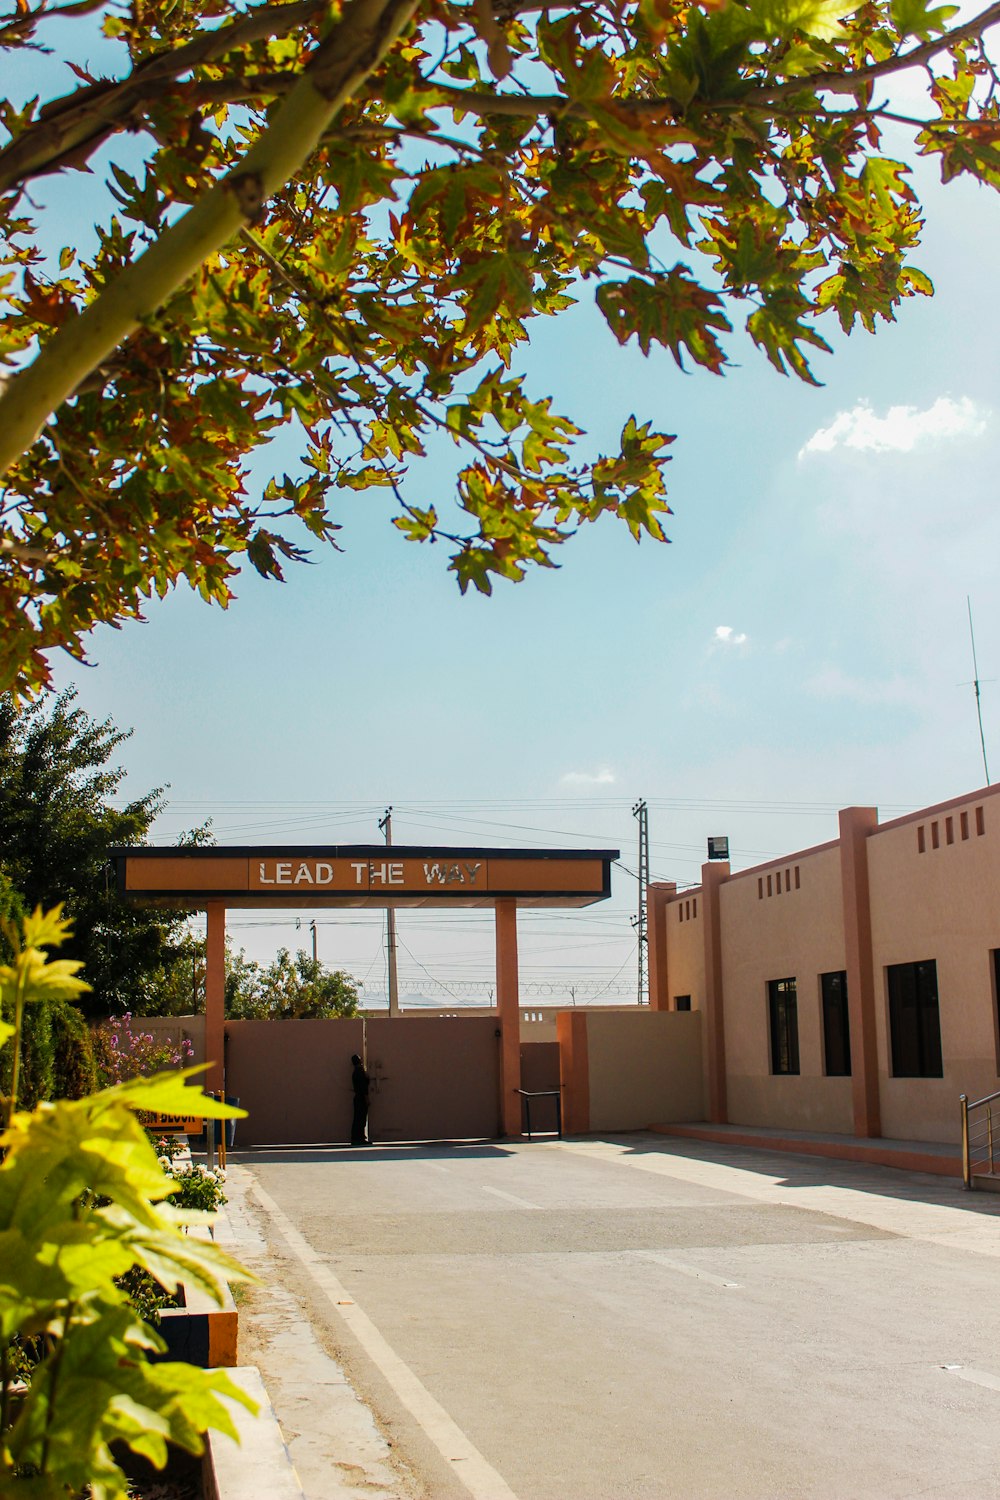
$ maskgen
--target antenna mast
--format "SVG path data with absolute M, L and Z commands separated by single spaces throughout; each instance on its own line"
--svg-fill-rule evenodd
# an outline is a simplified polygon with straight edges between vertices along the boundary
M 973 683 L 975 692 L 977 715 L 986 782 L 987 786 L 991 784 L 987 761 L 981 705 L 981 695 L 973 627 L 973 621 L 970 598 L 967 594 L 967 604 L 974 671 L 974 678 Z

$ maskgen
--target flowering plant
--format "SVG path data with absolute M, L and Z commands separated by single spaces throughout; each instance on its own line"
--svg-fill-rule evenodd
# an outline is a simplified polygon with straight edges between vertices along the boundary
M 194 1049 L 188 1037 L 176 1042 L 169 1038 L 133 1029 L 131 1012 L 126 1012 L 122 1017 L 110 1019 L 95 1027 L 93 1037 L 95 1060 L 102 1085 L 111 1086 L 138 1077 L 183 1067 L 192 1061 Z
M 159 1163 L 165 1174 L 177 1186 L 170 1200 L 174 1206 L 184 1209 L 194 1209 L 213 1212 L 228 1201 L 222 1187 L 225 1180 L 225 1171 L 220 1168 L 210 1168 L 201 1164 L 179 1163 L 166 1156 L 159 1156 Z

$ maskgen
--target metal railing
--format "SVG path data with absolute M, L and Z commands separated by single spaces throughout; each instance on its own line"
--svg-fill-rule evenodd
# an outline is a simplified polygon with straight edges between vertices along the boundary
M 1000 1150 L 1000 1091 L 971 1102 L 965 1094 L 960 1096 L 963 1177 L 964 1187 L 972 1189 L 976 1175 L 999 1176 L 997 1155 Z

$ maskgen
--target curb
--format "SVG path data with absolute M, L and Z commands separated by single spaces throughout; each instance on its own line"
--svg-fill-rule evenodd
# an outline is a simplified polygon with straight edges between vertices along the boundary
M 232 1368 L 229 1378 L 258 1403 L 259 1409 L 255 1416 L 239 1405 L 231 1410 L 240 1441 L 214 1431 L 208 1431 L 203 1462 L 203 1483 L 205 1500 L 305 1500 L 304 1493 L 289 1453 L 274 1410 L 256 1366 Z

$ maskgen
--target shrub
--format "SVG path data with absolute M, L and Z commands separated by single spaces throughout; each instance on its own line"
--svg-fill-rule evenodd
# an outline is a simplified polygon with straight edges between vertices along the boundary
M 166 1349 L 160 1336 L 135 1312 L 120 1281 L 138 1268 L 166 1288 L 192 1280 L 221 1303 L 226 1281 L 249 1279 L 246 1272 L 214 1245 L 183 1233 L 191 1215 L 171 1205 L 172 1179 L 163 1169 L 136 1112 L 184 1113 L 191 1105 L 190 1070 L 124 1082 L 80 1099 L 43 1103 L 30 1112 L 17 1110 L 25 1008 L 48 998 L 70 998 L 85 989 L 77 962 L 49 960 L 42 949 L 60 944 L 68 930 L 58 908 L 4 928 L 14 959 L 0 966 L 0 1002 L 10 1005 L 13 1023 L 0 1022 L 0 1046 L 12 1040 L 12 1062 L 0 1167 L 0 1494 L 13 1500 L 52 1500 L 86 1490 L 93 1500 L 124 1500 L 129 1490 L 110 1444 L 123 1444 L 160 1469 L 166 1462 L 168 1442 L 200 1454 L 208 1426 L 236 1436 L 225 1398 L 256 1408 L 222 1371 L 204 1371 L 180 1362 L 150 1363 L 148 1353 Z M 217 1119 L 239 1113 L 198 1092 L 198 1112 Z
M 127 1012 L 121 1017 L 108 1020 L 95 1027 L 92 1034 L 94 1055 L 99 1080 L 107 1087 L 141 1076 L 150 1076 L 158 1072 L 180 1068 L 191 1061 L 194 1048 L 186 1037 L 179 1042 L 134 1028 L 131 1013 Z
M 166 1173 L 177 1186 L 171 1200 L 174 1207 L 213 1212 L 228 1201 L 221 1187 L 225 1180 L 225 1171 L 220 1168 L 212 1169 L 200 1164 L 189 1163 L 181 1165 L 161 1156 L 160 1163 Z

